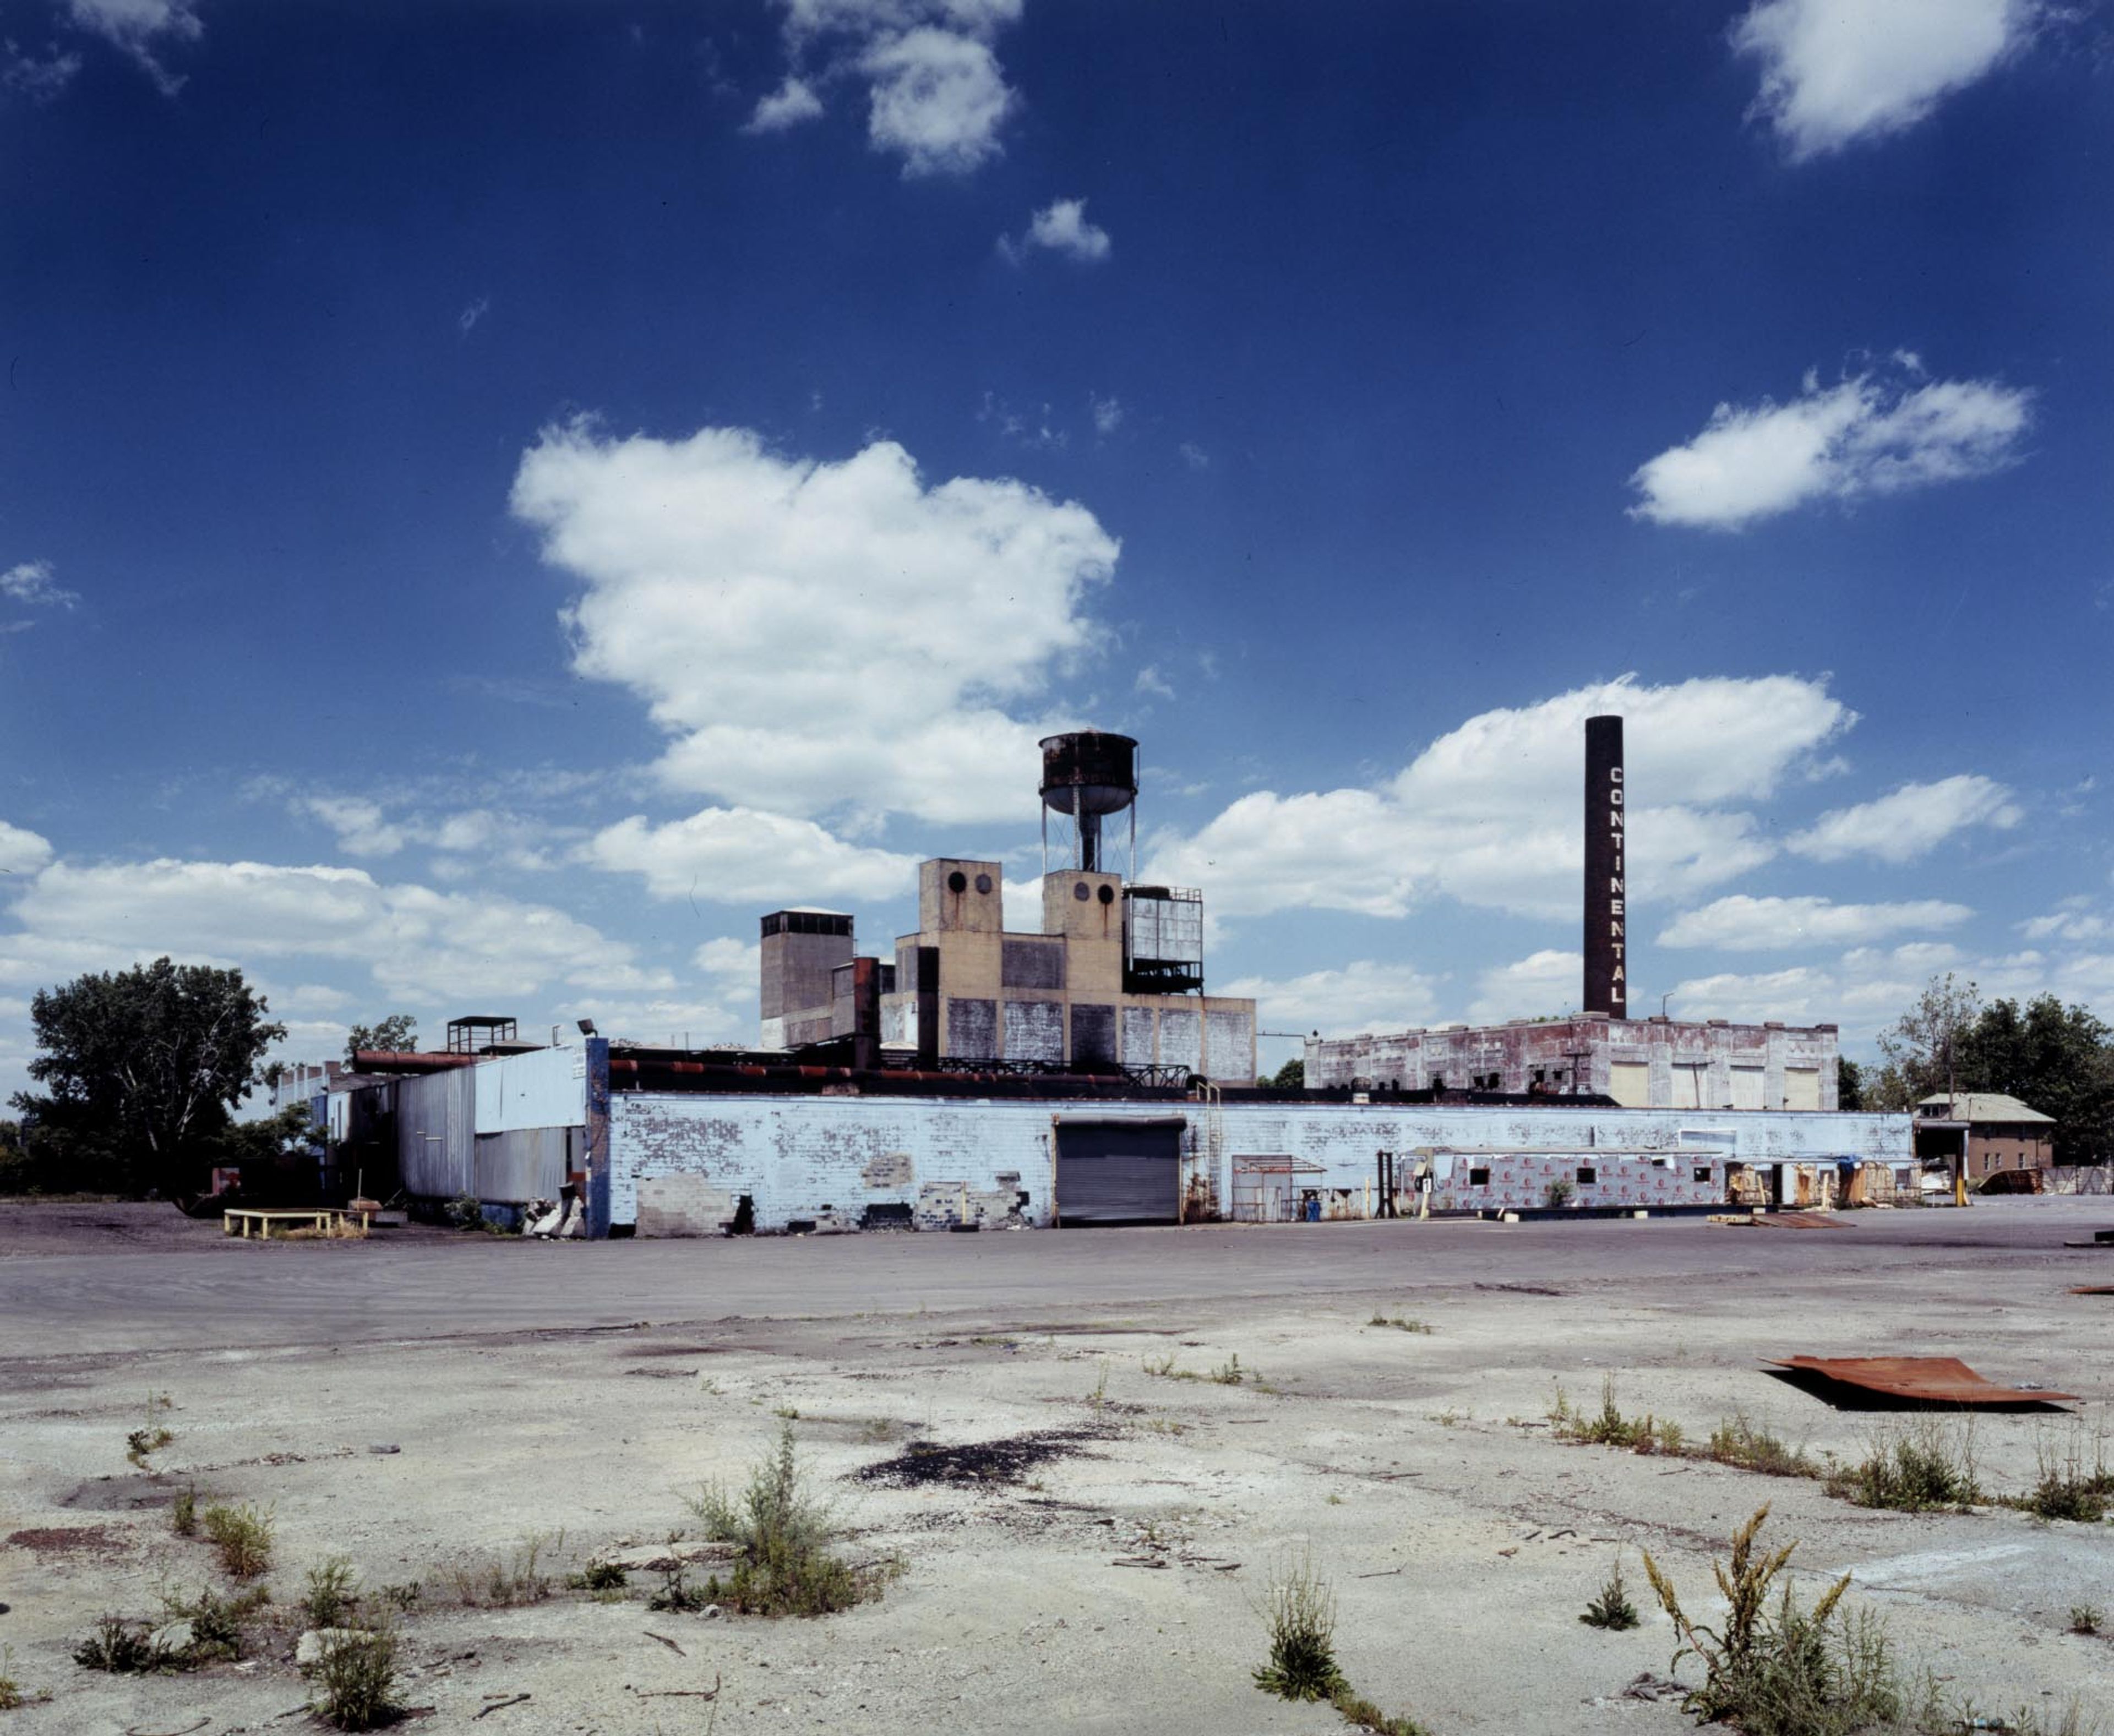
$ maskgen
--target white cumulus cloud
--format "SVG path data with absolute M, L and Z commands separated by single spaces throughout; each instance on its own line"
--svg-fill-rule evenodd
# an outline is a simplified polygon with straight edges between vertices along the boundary
M 1393 1030 L 1424 1024 L 1432 1017 L 1438 1003 L 1435 981 L 1409 964 L 1361 960 L 1339 968 L 1322 969 L 1283 980 L 1248 975 L 1213 986 L 1212 994 L 1255 998 L 1261 1022 L 1275 1028 L 1322 1031 L 1325 1035 Z
M 47 840 L 36 833 L 0 820 L 0 875 L 19 875 L 34 873 L 51 860 L 53 850 Z
M 1754 112 L 1770 123 L 1796 158 L 1808 158 L 1909 128 L 1927 117 L 1942 98 L 1984 76 L 2028 41 L 2044 11 L 2036 0 L 1759 0 L 1732 27 L 1736 50 L 1760 62 L 1761 83 Z
M 585 586 L 568 614 L 578 673 L 625 684 L 645 700 L 670 742 L 658 770 L 670 787 L 780 813 L 899 812 L 952 823 L 1018 815 L 1021 789 L 1032 787 L 1047 719 L 1023 720 L 1059 667 L 1098 642 L 1085 603 L 1111 573 L 1119 546 L 1083 505 L 1055 501 L 1018 481 L 960 478 L 927 487 L 908 452 L 886 441 L 835 464 L 780 456 L 744 430 L 707 428 L 686 440 L 609 439 L 580 424 L 550 431 L 524 458 L 512 494 L 515 514 L 542 532 L 544 557 Z
M 825 112 L 822 102 L 806 80 L 789 74 L 779 89 L 759 99 L 744 130 L 760 135 L 785 130 L 821 116 Z
M 900 158 L 905 176 L 968 173 L 1003 153 L 1001 131 L 1018 103 L 993 48 L 996 35 L 1021 16 L 1022 0 L 781 0 L 788 70 L 779 89 L 759 100 L 744 130 L 753 133 L 780 132 L 823 113 L 825 89 L 847 82 L 863 83 L 868 94 L 868 139 L 874 150 Z
M 1819 896 L 1759 897 L 1733 894 L 1679 916 L 1658 936 L 1660 945 L 1677 948 L 1717 947 L 1731 950 L 1773 950 L 1817 943 L 1862 944 L 1895 933 L 1954 927 L 1974 915 L 1970 907 L 1937 899 L 1869 904 L 1837 903 Z
M 2029 424 L 2031 393 L 1991 381 L 1920 381 L 1917 372 L 1899 363 L 1884 376 L 1869 371 L 1827 387 L 1809 373 L 1799 396 L 1783 404 L 1766 400 L 1754 408 L 1719 404 L 1700 434 L 1641 464 L 1629 480 L 1640 498 L 1630 514 L 1652 523 L 1732 531 L 1815 500 L 1848 501 L 1990 474 L 2017 462 L 2019 441 Z
M 13 907 L 19 931 L 0 935 L 0 981 L 28 987 L 63 980 L 84 970 L 120 967 L 164 953 L 193 961 L 254 966 L 259 959 L 335 959 L 363 965 L 383 994 L 439 1003 L 538 994 L 556 984 L 662 984 L 666 973 L 640 970 L 630 949 L 555 908 L 490 895 L 442 893 L 416 884 L 385 885 L 359 869 L 162 859 L 84 866 L 54 861 L 38 873 Z
M 1929 783 L 1910 783 L 1874 801 L 1826 813 L 1810 828 L 1788 839 L 1787 847 L 1797 855 L 1818 861 L 1831 862 L 1860 855 L 1899 865 L 1922 856 L 1957 832 L 1977 825 L 2006 830 L 2017 825 L 2023 815 L 2007 787 L 1978 774 L 1961 774 Z
M 846 843 L 812 821 L 744 807 L 707 809 L 677 821 L 657 825 L 636 815 L 602 830 L 586 847 L 587 859 L 604 870 L 639 875 L 653 897 L 781 905 L 899 897 L 915 884 L 916 858 Z
M 1550 1016 L 1575 1007 L 1583 989 L 1583 957 L 1580 952 L 1545 948 L 1516 962 L 1485 970 L 1478 980 L 1478 996 L 1469 1008 L 1468 1019 L 1476 1024 L 1494 1023 L 1513 1018 Z
M 1113 249 L 1109 232 L 1085 218 L 1085 199 L 1060 199 L 1033 213 L 1027 231 L 1019 238 L 1000 236 L 1000 251 L 1016 265 L 1036 248 L 1059 253 L 1084 263 L 1105 261 Z M 1120 410 L 1110 401 L 1115 418 L 1102 428 L 1102 404 L 1096 400 L 1094 411 L 1097 428 L 1105 434 L 1120 420 Z
M 49 561 L 39 560 L 18 564 L 0 573 L 0 596 L 22 605 L 71 607 L 79 601 L 78 594 L 57 586 L 53 578 L 54 567 Z
M 1769 859 L 1774 850 L 1741 803 L 1766 798 L 1856 720 L 1819 681 L 1773 675 L 1751 678 L 1704 678 L 1654 688 L 1626 679 L 1573 691 L 1529 706 L 1484 712 L 1430 743 L 1398 774 L 1375 785 L 1287 795 L 1265 790 L 1242 797 L 1192 836 L 1155 841 L 1147 877 L 1208 887 L 1221 915 L 1254 915 L 1294 907 L 1336 909 L 1394 918 L 1438 896 L 1527 915 L 1574 916 L 1582 866 L 1581 775 L 1584 720 L 1604 711 L 1625 715 L 1631 832 L 1631 876 L 1636 896 L 1676 898 L 1723 883 Z
M 194 0 L 70 0 L 70 19 L 77 26 L 106 39 L 128 54 L 153 80 L 164 95 L 174 97 L 186 81 L 185 75 L 172 73 L 160 58 L 166 46 L 194 42 L 204 34 L 204 25 L 196 15 Z

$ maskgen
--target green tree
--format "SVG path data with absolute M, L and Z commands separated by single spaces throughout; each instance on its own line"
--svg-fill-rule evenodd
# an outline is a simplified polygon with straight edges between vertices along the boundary
M 1878 1042 L 1889 1065 L 1900 1074 L 1911 1103 L 1938 1092 L 1970 1088 L 1960 1072 L 1962 1036 L 1976 1024 L 1983 1008 L 1976 985 L 1971 981 L 1961 986 L 1951 973 L 1933 977 L 1916 1002 Z
M 126 971 L 85 975 L 62 987 L 39 992 L 31 1003 L 31 1023 L 40 1052 L 27 1069 L 48 1094 L 16 1094 L 13 1105 L 24 1113 L 32 1149 L 80 1167 L 84 1186 L 92 1170 L 180 1196 L 198 1191 L 234 1106 L 259 1078 L 263 1053 L 286 1035 L 285 1026 L 268 1021 L 268 1003 L 247 986 L 239 969 L 175 965 L 167 957 Z
M 1271 1087 L 1284 1089 L 1302 1089 L 1305 1084 L 1303 1058 L 1294 1058 L 1284 1063 L 1274 1074 L 1258 1080 L 1259 1084 Z
M 401 1053 L 416 1052 L 418 1044 L 415 1018 L 409 1013 L 392 1013 L 372 1026 L 354 1025 L 348 1034 L 345 1056 L 347 1066 L 356 1066 L 356 1054 L 361 1050 Z
M 2058 1158 L 2067 1163 L 2094 1162 L 2114 1154 L 2114 1031 L 2084 1005 L 2066 1006 L 2053 994 L 2041 994 L 2022 1009 L 2014 999 L 2001 999 L 1986 1007 L 1960 1039 L 1958 1058 L 1960 1089 L 2008 1094 L 2055 1120 L 2054 1140 Z
M 1846 1058 L 1837 1055 L 1838 1109 L 1846 1112 L 1860 1111 L 1866 1107 L 1865 1099 L 1865 1068 Z

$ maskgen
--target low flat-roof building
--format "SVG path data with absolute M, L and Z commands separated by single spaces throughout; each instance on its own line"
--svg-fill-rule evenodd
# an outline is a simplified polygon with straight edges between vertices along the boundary
M 1603 1093 L 1625 1107 L 1727 1110 L 1837 1111 L 1838 1032 L 1834 1024 L 1791 1028 L 1779 1022 L 1680 1021 L 1659 1016 L 1632 1021 L 1589 1013 L 1567 1017 L 1338 1038 L 1309 1037 L 1305 1046 L 1305 1080 L 1309 1085 L 1421 1090 L 1438 1086 L 1547 1095 Z

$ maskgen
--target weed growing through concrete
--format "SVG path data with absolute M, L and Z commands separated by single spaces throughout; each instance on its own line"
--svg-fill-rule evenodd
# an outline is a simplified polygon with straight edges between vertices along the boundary
M 1624 1417 L 1617 1405 L 1613 1376 L 1604 1378 L 1601 1409 L 1591 1417 L 1572 1409 L 1561 1387 L 1549 1418 L 1557 1439 L 1574 1442 L 1611 1446 L 1644 1454 L 1678 1455 L 1682 1451 L 1685 1433 L 1678 1423 L 1659 1421 L 1648 1414 L 1640 1418 Z
M 408 1614 L 419 1606 L 423 1596 L 422 1582 L 412 1581 L 384 1587 L 378 1594 L 382 1602 L 400 1614 Z
M 203 1529 L 218 1552 L 222 1569 L 231 1578 L 247 1580 L 260 1577 L 270 1569 L 275 1523 L 270 1512 L 260 1513 L 254 1505 L 232 1506 L 218 1503 L 208 1506 L 199 1518 Z
M 604 1560 L 590 1560 L 581 1571 L 568 1577 L 568 1588 L 593 1592 L 604 1592 L 624 1590 L 629 1583 L 627 1570 L 617 1563 Z
M 187 1657 L 153 1642 L 148 1626 L 107 1613 L 99 1619 L 93 1633 L 74 1650 L 75 1662 L 84 1669 L 116 1674 L 139 1674 L 178 1670 L 188 1666 Z
M 1430 1335 L 1434 1330 L 1429 1323 L 1416 1318 L 1398 1316 L 1391 1317 L 1376 1313 L 1369 1321 L 1368 1325 L 1376 1327 L 1387 1327 L 1413 1334 Z
M 714 1576 L 705 1588 L 707 1601 L 730 1604 L 741 1611 L 771 1615 L 818 1615 L 846 1608 L 878 1591 L 878 1578 L 855 1569 L 832 1553 L 838 1531 L 829 1508 L 808 1492 L 797 1456 L 794 1432 L 789 1422 L 782 1426 L 776 1449 L 753 1469 L 747 1487 L 736 1497 L 717 1485 L 708 1486 L 685 1502 L 712 1540 L 734 1545 L 737 1553 L 724 1585 Z
M 2036 1437 L 2036 1451 L 2038 1476 L 2034 1488 L 2024 1496 L 2010 1498 L 2008 1503 L 2044 1519 L 2098 1524 L 2114 1506 L 2114 1471 L 2107 1464 L 2106 1423 L 2098 1423 L 2088 1439 L 2082 1420 L 2075 1421 L 2066 1437 L 2058 1445 L 2044 1431 Z
M 346 1627 L 359 1600 L 355 1592 L 356 1578 L 351 1562 L 343 1556 L 332 1556 L 309 1570 L 301 1606 L 309 1627 L 314 1629 L 338 1629 Z
M 366 1632 L 348 1634 L 327 1648 L 316 1670 L 322 1690 L 314 1711 L 324 1721 L 344 1731 L 366 1731 L 393 1720 L 398 1710 L 395 1704 L 396 1638 L 392 1629 L 384 1624 Z
M 1982 1499 L 1974 1464 L 1972 1422 L 1965 1420 L 1951 1430 L 1933 1416 L 1909 1427 L 1883 1429 L 1876 1433 L 1864 1460 L 1834 1471 L 1827 1480 L 1828 1492 L 1864 1507 L 1913 1512 L 1965 1507 Z
M 185 1661 L 188 1665 L 216 1659 L 238 1659 L 243 1655 L 248 1622 L 271 1600 L 268 1591 L 259 1585 L 233 1595 L 222 1596 L 208 1586 L 189 1601 L 165 1592 L 162 1600 L 170 1620 L 189 1623 L 192 1633 Z
M 142 1427 L 128 1432 L 126 1457 L 137 1469 L 149 1469 L 149 1457 L 172 1443 L 176 1437 L 174 1432 L 158 1420 L 160 1413 L 172 1408 L 172 1400 L 165 1393 L 149 1392 L 145 1401 L 145 1417 Z
M 499 1608 L 519 1606 L 547 1601 L 552 1594 L 553 1582 L 542 1564 L 546 1552 L 556 1555 L 562 1549 L 565 1533 L 561 1532 L 528 1533 L 507 1555 L 490 1556 L 480 1563 L 451 1569 L 449 1579 L 458 1601 L 465 1605 Z
M 1213 1370 L 1209 1378 L 1215 1383 L 1228 1386 L 1240 1386 L 1248 1377 L 1241 1368 L 1238 1354 L 1234 1353 L 1228 1363 Z
M 707 1608 L 714 1601 L 705 1590 L 690 1586 L 688 1580 L 688 1566 L 680 1556 L 672 1557 L 661 1569 L 661 1588 L 648 1597 L 647 1607 L 654 1611 L 689 1611 Z
M 1701 1721 L 1735 1723 L 1748 1736 L 1844 1736 L 1875 1726 L 1936 1729 L 1943 1720 L 1934 1687 L 1925 1682 L 1920 1704 L 1912 1704 L 1883 1628 L 1869 1616 L 1837 1618 L 1837 1610 L 1851 1579 L 1843 1576 L 1809 1609 L 1799 1609 L 1787 1581 L 1772 1611 L 1770 1590 L 1796 1548 L 1796 1542 L 1771 1551 L 1756 1548 L 1756 1539 L 1770 1510 L 1765 1504 L 1733 1535 L 1729 1560 L 1713 1565 L 1716 1581 L 1729 1606 L 1721 1630 L 1692 1621 L 1685 1613 L 1670 1579 L 1645 1551 L 1645 1572 L 1680 1640 L 1673 1665 L 1692 1655 L 1702 1664 L 1706 1679 L 1683 1703 Z
M 1825 1468 L 1799 1447 L 1792 1447 L 1764 1428 L 1755 1425 L 1742 1410 L 1722 1421 L 1713 1432 L 1701 1455 L 1715 1462 L 1764 1474 L 1819 1479 L 1827 1475 Z
M 2104 1611 L 2099 1606 L 2089 1604 L 2072 1606 L 2069 1613 L 2069 1630 L 2074 1633 L 2087 1636 L 2097 1635 L 2100 1631 L 2104 1618 Z
M 1311 1702 L 1328 1699 L 1348 1688 L 1333 1650 L 1336 1609 L 1333 1592 L 1313 1570 L 1310 1558 L 1280 1562 L 1271 1574 L 1264 1594 L 1263 1611 L 1270 1634 L 1269 1661 L 1253 1673 L 1257 1687 L 1288 1700 Z
M 1586 1625 L 1612 1631 L 1627 1631 L 1640 1626 L 1640 1614 L 1627 1595 L 1618 1556 L 1599 1593 L 1590 1601 L 1579 1620 Z
M 1343 1674 L 1334 1651 L 1335 1607 L 1333 1592 L 1314 1571 L 1309 1557 L 1282 1560 L 1274 1568 L 1263 1598 L 1262 1613 L 1271 1633 L 1269 1661 L 1253 1673 L 1258 1688 L 1290 1701 L 1328 1701 L 1344 1720 L 1356 1728 L 1387 1736 L 1426 1736 L 1412 1719 L 1390 1715 L 1356 1693 Z
M 189 1537 L 195 1535 L 198 1527 L 197 1508 L 197 1491 L 194 1484 L 177 1492 L 172 1506 L 171 1524 L 172 1532 L 178 1536 Z
M 28 1697 L 12 1674 L 13 1656 L 11 1647 L 0 1647 L 0 1711 L 17 1710 L 25 1704 Z

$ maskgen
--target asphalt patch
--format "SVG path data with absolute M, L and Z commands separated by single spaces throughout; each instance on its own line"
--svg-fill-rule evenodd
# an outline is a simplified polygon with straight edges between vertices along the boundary
M 1029 1432 L 993 1441 L 954 1445 L 918 1443 L 854 1473 L 858 1480 L 905 1487 L 942 1484 L 961 1486 L 1018 1483 L 1029 1473 L 1052 1461 L 1084 1452 L 1088 1444 L 1107 1437 L 1105 1429 L 1079 1428 Z

